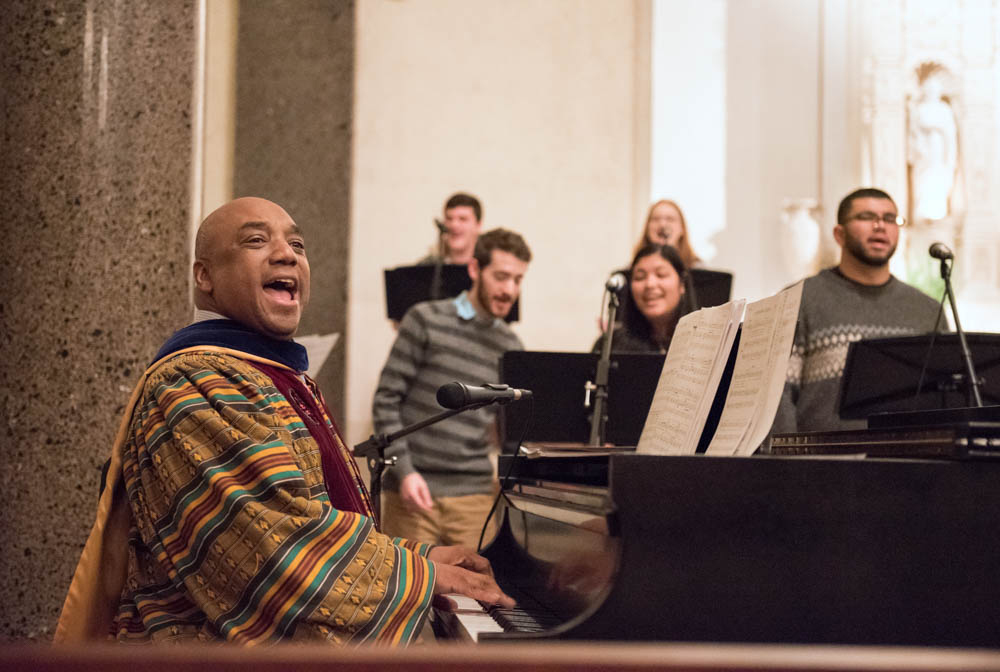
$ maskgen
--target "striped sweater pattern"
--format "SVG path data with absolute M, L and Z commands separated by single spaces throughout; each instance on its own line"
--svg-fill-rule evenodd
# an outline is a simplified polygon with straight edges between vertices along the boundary
M 793 346 L 789 361 L 785 385 L 771 433 L 859 429 L 866 425 L 866 420 L 841 419 L 839 415 L 840 387 L 850 343 L 863 339 L 922 334 L 936 329 L 939 303 L 918 289 L 892 277 L 885 285 L 869 286 L 854 282 L 832 269 L 827 269 L 805 279 Z
M 503 321 L 479 315 L 466 319 L 459 315 L 455 299 L 418 303 L 405 314 L 374 395 L 373 416 L 376 433 L 390 433 L 443 411 L 436 401 L 437 388 L 454 381 L 475 385 L 498 382 L 500 358 L 505 351 L 524 349 L 521 341 Z M 395 441 L 387 448 L 386 455 L 397 457 L 397 464 L 385 472 L 385 488 L 398 491 L 400 479 L 416 470 L 423 476 L 433 497 L 479 494 L 492 492 L 493 468 L 488 456 L 490 444 L 489 430 L 496 417 L 495 406 L 464 412 Z
M 418 633 L 429 607 L 434 578 L 427 545 L 391 539 L 377 532 L 369 516 L 331 508 L 325 488 L 319 449 L 303 422 L 265 374 L 236 357 L 214 353 L 182 354 L 163 363 L 149 376 L 124 445 L 123 475 L 132 515 L 127 577 L 114 626 L 114 634 L 121 642 L 224 640 L 245 644 L 265 644 L 291 640 L 315 640 L 346 644 L 372 641 L 387 644 L 406 644 Z M 342 458 L 353 461 L 337 437 Z

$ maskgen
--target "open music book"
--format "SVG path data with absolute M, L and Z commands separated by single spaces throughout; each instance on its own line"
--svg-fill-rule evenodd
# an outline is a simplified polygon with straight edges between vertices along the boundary
M 701 438 L 743 315 L 743 324 L 732 375 L 721 416 L 706 453 L 718 455 L 749 455 L 755 451 L 770 429 L 783 389 L 803 287 L 800 282 L 773 296 L 748 304 L 742 299 L 711 308 L 703 309 L 682 318 L 676 328 L 637 448 L 638 453 L 669 455 L 694 454 Z

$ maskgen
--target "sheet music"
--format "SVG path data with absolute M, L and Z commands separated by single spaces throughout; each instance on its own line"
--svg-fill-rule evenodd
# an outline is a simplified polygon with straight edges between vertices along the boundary
M 769 431 L 783 389 L 788 359 L 793 341 L 802 288 L 801 281 L 775 295 L 748 305 L 733 374 L 722 415 L 712 441 L 705 453 L 720 455 L 748 455 L 753 453 Z
M 737 455 L 750 455 L 758 448 L 769 432 L 777 410 L 786 381 L 789 357 L 792 349 L 801 300 L 803 281 L 799 282 L 778 294 L 783 298 L 777 317 L 768 366 L 770 376 L 762 390 L 761 409 L 755 417 L 755 424 L 751 427 L 742 443 L 737 449 Z
M 669 455 L 694 453 L 733 342 L 745 301 L 740 299 L 717 307 L 703 309 L 681 318 L 675 331 L 637 448 L 636 453 Z

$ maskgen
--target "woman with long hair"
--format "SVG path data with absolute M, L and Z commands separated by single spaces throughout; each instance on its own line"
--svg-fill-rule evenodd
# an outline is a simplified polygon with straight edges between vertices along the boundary
M 615 325 L 612 337 L 612 352 L 666 352 L 668 348 L 678 321 L 686 309 L 683 299 L 685 291 L 686 267 L 678 250 L 668 245 L 646 244 L 636 252 L 629 270 L 629 286 L 625 288 L 621 312 L 621 322 Z M 595 342 L 594 351 L 600 351 L 603 335 Z
M 637 245 L 634 252 L 649 244 L 669 245 L 677 249 L 686 268 L 690 268 L 699 265 L 701 261 L 694 252 L 690 244 L 684 216 L 677 203 L 671 200 L 663 199 L 654 203 L 650 208 L 647 216 L 642 238 Z

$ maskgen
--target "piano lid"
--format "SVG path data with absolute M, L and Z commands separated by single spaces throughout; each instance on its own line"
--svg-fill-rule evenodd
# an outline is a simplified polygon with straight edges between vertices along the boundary
M 561 626 L 531 637 L 707 642 L 800 643 L 995 647 L 1000 645 L 1000 582 L 996 581 L 996 558 L 1000 557 L 1000 464 L 992 462 L 948 462 L 924 460 L 854 460 L 768 456 L 744 458 L 616 455 L 604 459 L 603 475 L 595 458 L 522 460 L 514 469 L 517 481 L 539 488 L 566 489 L 572 471 L 591 481 L 606 481 L 611 508 L 600 522 L 571 524 L 530 512 L 507 508 L 508 527 L 484 553 L 493 563 L 499 585 L 512 592 L 522 589 L 532 598 L 553 608 L 565 619 Z M 575 594 L 552 589 L 571 585 L 574 558 L 583 558 L 582 589 Z

